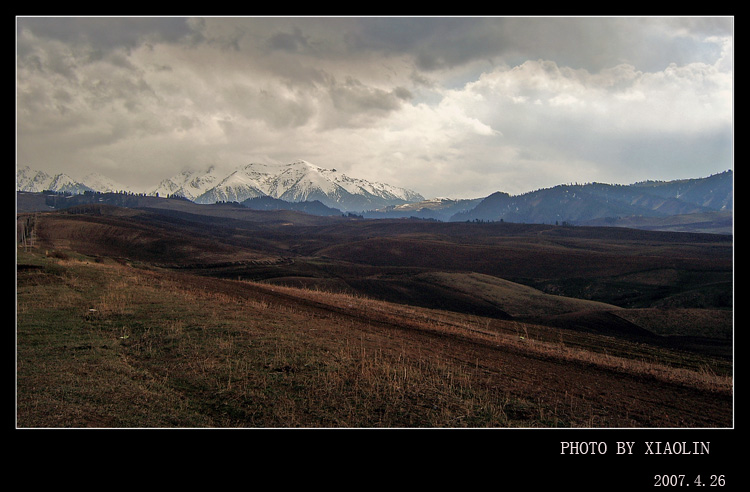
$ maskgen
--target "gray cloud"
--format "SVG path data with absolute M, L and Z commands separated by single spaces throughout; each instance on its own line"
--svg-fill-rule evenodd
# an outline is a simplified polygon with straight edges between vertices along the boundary
M 193 31 L 185 18 L 173 17 L 58 17 L 23 17 L 18 19 L 17 26 L 19 34 L 23 30 L 29 30 L 37 37 L 75 44 L 86 44 L 101 50 L 122 49 L 134 48 L 143 43 L 174 42 L 192 35 Z
M 387 18 L 129 18 L 21 17 L 17 19 L 17 123 L 18 165 L 81 176 L 96 170 L 121 181 L 147 186 L 189 167 L 233 168 L 255 158 L 274 161 L 302 158 L 361 177 L 411 187 L 425 195 L 478 196 L 499 190 L 517 192 L 567 181 L 618 181 L 707 175 L 731 167 L 733 87 L 733 18 L 684 18 Z
M 327 90 L 332 104 L 331 108 L 336 116 L 333 117 L 335 125 L 353 125 L 358 126 L 371 124 L 374 119 L 386 116 L 390 113 L 398 110 L 404 102 L 412 97 L 411 92 L 403 87 L 396 87 L 390 91 L 370 87 L 351 77 L 347 77 L 342 83 L 333 82 Z
M 306 52 L 310 50 L 310 47 L 307 36 L 303 34 L 300 28 L 296 27 L 292 33 L 280 32 L 271 36 L 267 41 L 267 46 L 272 50 L 279 50 L 291 52 Z

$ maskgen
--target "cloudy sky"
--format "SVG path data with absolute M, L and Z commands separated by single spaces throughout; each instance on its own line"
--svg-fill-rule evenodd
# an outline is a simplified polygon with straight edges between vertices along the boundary
M 627 184 L 641 180 L 701 177 L 733 168 L 733 17 L 580 17 L 280 17 L 179 18 L 175 17 L 17 17 L 17 166 L 80 178 L 94 171 L 142 192 L 183 170 L 213 167 L 228 172 L 248 162 L 286 163 L 301 159 L 357 177 L 410 188 L 427 197 L 475 198 L 499 191 L 515 194 L 564 183 L 596 181 Z

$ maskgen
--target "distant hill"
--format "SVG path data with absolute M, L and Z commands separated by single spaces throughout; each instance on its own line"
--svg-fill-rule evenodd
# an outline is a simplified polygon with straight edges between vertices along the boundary
M 664 217 L 647 217 L 637 216 L 610 218 L 594 219 L 581 224 L 589 226 L 624 227 L 647 230 L 683 232 L 696 232 L 720 234 L 733 234 L 733 211 L 717 211 L 710 212 L 680 215 L 671 215 Z
M 325 205 L 318 200 L 297 202 L 289 202 L 267 196 L 250 198 L 241 202 L 242 206 L 255 210 L 293 210 L 303 212 L 314 215 L 324 216 L 333 215 L 341 215 L 342 211 Z
M 494 193 L 483 200 L 472 209 L 454 214 L 449 221 L 500 221 L 513 222 L 581 225 L 586 224 L 613 225 L 626 222 L 634 224 L 650 219 L 722 212 L 717 218 L 726 224 L 726 216 L 733 211 L 733 172 L 729 170 L 706 178 L 670 181 L 650 181 L 626 185 L 616 185 L 597 183 L 570 185 L 561 185 L 516 196 L 501 192 Z
M 426 200 L 398 205 L 389 206 L 382 209 L 366 211 L 362 214 L 366 218 L 406 218 L 415 217 L 423 219 L 430 219 L 444 221 L 448 221 L 457 213 L 469 211 L 478 205 L 484 198 L 466 199 L 434 198 L 435 199 Z

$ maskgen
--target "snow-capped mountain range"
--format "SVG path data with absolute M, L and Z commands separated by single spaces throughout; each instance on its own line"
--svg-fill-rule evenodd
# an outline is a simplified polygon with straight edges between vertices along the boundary
M 241 202 L 247 199 L 266 196 L 290 202 L 319 201 L 325 205 L 345 211 L 359 211 L 370 210 L 424 200 L 420 194 L 410 190 L 386 184 L 350 177 L 334 169 L 323 169 L 302 159 L 291 163 L 279 165 L 252 163 L 240 166 L 228 175 L 221 175 L 213 168 L 203 171 L 185 171 L 163 181 L 147 194 L 162 196 L 181 196 L 197 203 L 208 204 L 219 202 Z M 17 191 L 41 191 L 48 190 L 78 194 L 88 191 L 110 192 L 128 190 L 122 186 L 97 174 L 91 174 L 79 182 L 64 174 L 53 176 L 24 167 L 17 171 Z
M 733 234 L 733 171 L 729 170 L 709 177 L 668 181 L 646 181 L 629 185 L 611 185 L 600 183 L 561 185 L 514 196 L 499 191 L 483 198 L 454 200 L 446 198 L 425 199 L 413 191 L 381 183 L 376 183 L 349 177 L 333 169 L 323 169 L 302 160 L 283 165 L 249 164 L 241 166 L 225 177 L 212 169 L 202 172 L 184 172 L 162 182 L 150 192 L 136 194 L 164 197 L 179 196 L 197 203 L 236 202 L 253 209 L 289 208 L 317 215 L 330 215 L 332 211 L 356 212 L 366 218 L 417 218 L 454 222 L 506 222 L 584 225 L 597 225 Z M 64 174 L 51 175 L 25 167 L 17 170 L 17 191 L 40 192 L 47 190 L 81 196 L 87 192 L 131 192 L 125 187 L 97 174 L 90 174 L 79 182 Z M 105 198 L 93 196 L 100 201 Z
M 241 202 L 249 198 L 268 196 L 290 202 L 319 201 L 325 205 L 343 210 L 359 211 L 422 200 L 422 196 L 413 191 L 383 183 L 373 182 L 350 177 L 334 169 L 325 169 L 301 160 L 286 165 L 250 164 L 240 167 L 220 181 L 207 183 L 214 176 L 204 175 L 198 183 L 208 188 L 196 187 L 194 202 L 199 203 L 214 203 L 218 201 L 236 201 Z
M 75 180 L 66 174 L 62 173 L 50 175 L 42 171 L 35 171 L 26 166 L 17 170 L 16 177 L 16 187 L 17 191 L 33 192 L 41 192 L 47 190 L 75 194 L 81 194 L 88 191 L 113 192 L 126 191 L 128 188 L 98 173 L 92 173 L 88 175 L 80 181 Z

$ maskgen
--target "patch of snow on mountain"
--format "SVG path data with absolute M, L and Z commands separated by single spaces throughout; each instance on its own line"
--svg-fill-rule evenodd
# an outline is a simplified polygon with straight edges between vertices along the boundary
M 26 166 L 17 170 L 16 179 L 16 187 L 17 191 L 34 192 L 40 192 L 46 189 L 46 187 L 51 181 L 51 177 L 47 174 L 41 171 L 35 171 Z
M 194 200 L 211 188 L 220 181 L 220 177 L 212 167 L 205 171 L 187 170 L 180 173 L 171 178 L 163 180 L 158 187 L 151 191 L 149 195 L 156 195 L 164 197 L 172 195 L 181 196 L 190 200 Z
M 127 190 L 127 187 L 114 181 L 113 180 L 98 173 L 90 173 L 82 179 L 82 184 L 95 191 L 105 193 L 119 192 Z
M 32 170 L 27 166 L 17 170 L 16 178 L 17 182 L 17 191 L 36 192 L 40 192 L 48 190 L 58 192 L 65 192 L 74 194 L 78 194 L 93 190 L 89 187 L 73 179 L 66 174 L 62 173 L 51 176 L 44 172 Z
M 267 195 L 259 187 L 258 179 L 252 173 L 247 171 L 246 167 L 241 167 L 223 179 L 218 182 L 215 186 L 209 187 L 202 193 L 195 197 L 194 201 L 197 203 L 213 203 L 222 201 L 229 202 L 241 202 L 248 198 Z

